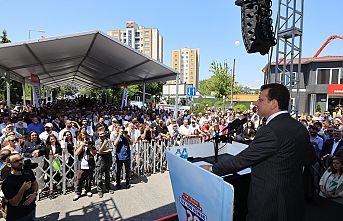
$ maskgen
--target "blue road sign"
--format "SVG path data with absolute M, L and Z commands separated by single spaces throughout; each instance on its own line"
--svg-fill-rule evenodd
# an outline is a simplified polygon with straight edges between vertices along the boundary
M 196 96 L 196 88 L 194 87 L 188 87 L 187 90 L 187 96 Z

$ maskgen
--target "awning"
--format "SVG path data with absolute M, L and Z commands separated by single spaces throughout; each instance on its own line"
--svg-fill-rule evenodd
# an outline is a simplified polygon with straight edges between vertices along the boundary
M 159 81 L 175 80 L 177 72 L 157 61 L 113 39 L 109 36 L 99 31 L 89 32 L 48 38 L 0 45 L 0 68 L 2 73 L 10 73 L 10 78 L 22 82 L 30 79 L 31 74 L 37 74 L 42 85 L 52 88 L 68 85 L 87 88 L 106 88 L 126 82 L 128 84 Z

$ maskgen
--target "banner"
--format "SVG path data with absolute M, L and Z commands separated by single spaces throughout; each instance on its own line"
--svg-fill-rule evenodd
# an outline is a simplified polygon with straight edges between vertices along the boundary
M 31 80 L 32 90 L 33 100 L 33 104 L 36 108 L 40 107 L 41 100 L 40 91 L 40 81 L 38 75 L 34 74 L 31 74 Z
M 234 193 L 233 188 L 230 184 L 225 182 L 222 178 L 215 175 L 175 155 L 171 151 L 167 151 L 166 155 L 173 191 L 176 206 L 178 215 L 178 220 L 182 221 L 186 221 L 190 220 L 195 221 L 222 221 L 220 220 L 232 221 L 233 217 L 233 199 Z
M 343 84 L 329 84 L 328 87 L 328 94 L 338 94 L 342 95 L 343 93 Z
M 128 90 L 127 85 L 128 84 L 124 83 L 124 88 L 122 100 L 121 106 L 121 110 L 124 106 L 125 107 L 128 105 L 127 101 L 128 97 Z

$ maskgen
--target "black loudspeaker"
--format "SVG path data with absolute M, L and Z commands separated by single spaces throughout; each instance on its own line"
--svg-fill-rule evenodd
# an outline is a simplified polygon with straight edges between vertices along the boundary
M 272 19 L 271 17 L 272 13 L 271 7 L 272 3 L 271 0 L 238 0 L 234 3 L 241 7 L 241 23 L 242 35 L 245 47 L 248 53 L 254 53 L 258 52 L 262 55 L 267 54 L 272 46 L 276 45 L 276 41 L 275 36 L 273 32 Z

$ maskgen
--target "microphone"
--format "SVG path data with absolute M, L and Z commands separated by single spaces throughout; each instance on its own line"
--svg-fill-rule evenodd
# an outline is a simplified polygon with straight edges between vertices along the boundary
M 242 120 L 238 119 L 236 119 L 227 125 L 221 132 L 225 131 L 226 130 L 230 130 L 228 131 L 235 129 L 244 124 L 247 122 L 247 118 L 243 118 Z

